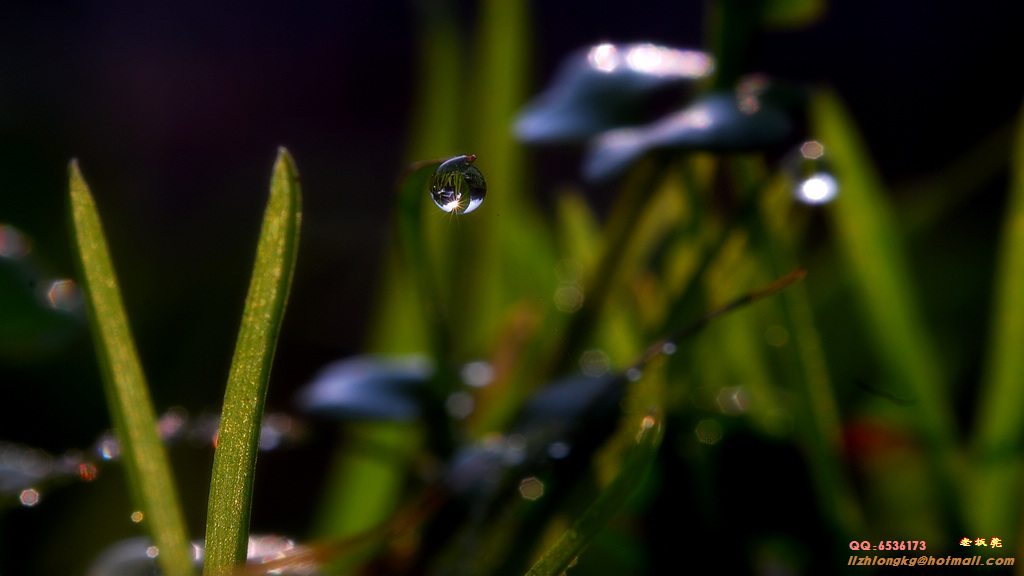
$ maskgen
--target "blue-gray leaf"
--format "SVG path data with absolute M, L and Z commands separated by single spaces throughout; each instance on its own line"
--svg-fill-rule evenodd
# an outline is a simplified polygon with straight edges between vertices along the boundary
M 657 90 L 673 85 L 681 85 L 706 76 L 713 70 L 712 57 L 702 52 L 645 44 L 624 45 L 602 44 L 578 51 L 566 58 L 549 88 L 522 111 L 515 121 L 514 130 L 520 141 L 532 144 L 582 144 L 595 135 L 612 128 L 635 123 L 644 97 Z
M 323 369 L 297 394 L 296 403 L 303 412 L 343 420 L 390 420 L 405 421 L 419 418 L 421 411 L 421 397 L 434 369 L 431 362 L 423 356 L 410 356 L 391 358 L 379 356 L 359 356 L 330 364 Z
M 737 152 L 757 150 L 777 144 L 791 131 L 791 123 L 785 112 L 778 106 L 759 98 L 756 94 L 739 91 L 708 93 L 681 110 L 644 127 L 611 130 L 596 138 L 586 156 L 583 172 L 588 181 L 603 181 L 621 175 L 635 162 L 650 151 L 667 149 L 688 151 Z

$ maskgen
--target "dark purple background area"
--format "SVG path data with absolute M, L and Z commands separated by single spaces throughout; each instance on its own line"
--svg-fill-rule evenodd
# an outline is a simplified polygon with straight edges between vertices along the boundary
M 303 178 L 304 220 L 297 274 L 276 363 L 269 408 L 289 409 L 289 393 L 325 362 L 360 351 L 387 231 L 392 181 L 402 165 L 413 93 L 413 9 L 410 2 L 210 3 L 193 1 L 149 3 L 44 2 L 0 5 L 0 222 L 15 225 L 33 238 L 35 258 L 56 275 L 74 275 L 65 223 L 66 166 L 75 156 L 96 196 L 158 409 L 188 402 L 190 411 L 216 407 L 222 395 L 276 148 L 283 144 L 294 154 Z M 809 30 L 769 34 L 758 48 L 756 68 L 790 80 L 833 85 L 851 107 L 887 180 L 895 183 L 934 172 L 1018 111 L 1024 86 L 1019 63 L 1024 47 L 1008 2 L 836 2 L 823 22 Z M 49 362 L 0 365 L 0 437 L 57 451 L 86 446 L 108 423 L 91 348 L 84 332 Z M 703 3 L 662 1 L 617 3 L 576 1 L 534 3 L 534 92 L 546 83 L 562 55 L 597 41 L 650 41 L 688 47 L 702 44 Z M 577 174 L 576 165 L 545 166 L 538 197 Z M 470 47 L 474 4 L 459 2 Z

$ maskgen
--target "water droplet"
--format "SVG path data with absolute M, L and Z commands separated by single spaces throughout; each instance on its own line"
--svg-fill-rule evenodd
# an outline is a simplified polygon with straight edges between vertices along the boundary
M 708 419 L 699 422 L 695 429 L 695 433 L 699 441 L 706 444 L 714 444 L 721 440 L 723 433 L 721 425 L 714 420 Z
M 567 442 L 557 441 L 550 444 L 547 448 L 547 452 L 549 457 L 556 460 L 562 459 L 569 455 L 571 448 Z
M 666 355 L 671 355 L 675 353 L 678 349 L 676 344 L 672 342 L 665 342 L 662 346 L 661 351 Z
M 140 511 L 133 511 L 130 517 L 131 521 L 135 523 L 139 523 L 143 520 L 144 516 L 142 512 Z
M 103 460 L 116 460 L 120 455 L 121 447 L 119 442 L 113 432 L 106 432 L 100 439 L 96 450 Z
M 631 367 L 625 372 L 625 376 L 629 382 L 635 382 L 639 381 L 642 377 L 642 370 L 636 367 Z
M 554 299 L 556 307 L 562 312 L 571 313 L 578 311 L 582 307 L 584 300 L 584 293 L 579 284 L 574 284 L 564 283 L 556 289 Z
M 188 418 L 188 413 L 184 409 L 175 407 L 170 409 L 160 417 L 157 423 L 158 432 L 161 438 L 166 442 L 176 439 L 183 431 Z
M 584 352 L 579 361 L 580 367 L 583 373 L 588 376 L 601 376 L 608 372 L 610 365 L 610 360 L 606 354 L 602 351 L 597 349 L 592 349 Z
M 41 498 L 40 492 L 32 487 L 28 489 L 22 490 L 19 496 L 19 500 L 22 505 L 26 507 L 34 507 L 40 502 Z
M 544 483 L 535 477 L 529 477 L 522 480 L 519 487 L 519 490 L 523 498 L 530 500 L 538 500 L 544 493 Z
M 155 558 L 159 555 L 159 551 L 158 547 L 154 546 L 149 546 L 146 551 L 146 556 L 150 558 Z
M 80 290 L 74 281 L 66 279 L 51 282 L 46 289 L 46 301 L 52 308 L 64 311 L 72 311 L 78 308 L 82 302 L 82 296 Z
M 87 462 L 83 462 L 78 465 L 78 475 L 81 480 L 87 482 L 94 481 L 98 475 L 98 469 L 93 463 Z
M 510 434 L 505 440 L 502 452 L 502 462 L 508 466 L 515 466 L 520 464 L 526 459 L 526 451 L 527 445 L 526 438 L 520 434 Z
M 495 374 L 494 368 L 487 361 L 479 360 L 470 362 L 463 366 L 460 373 L 463 380 L 467 385 L 477 388 L 485 387 L 493 381 Z
M 803 143 L 800 147 L 800 152 L 803 157 L 807 159 L 814 160 L 821 158 L 824 154 L 824 146 L 818 141 L 811 140 Z
M 460 420 L 469 416 L 472 412 L 474 408 L 474 398 L 466 392 L 460 391 L 449 395 L 445 402 L 445 406 L 448 413 L 452 417 Z
M 16 228 L 10 225 L 4 224 L 0 224 L 0 258 L 19 259 L 28 254 L 30 250 L 30 246 L 28 238 Z
M 481 205 L 486 193 L 486 184 L 482 174 L 472 163 L 476 160 L 476 155 L 453 157 L 440 165 L 430 179 L 429 184 L 431 198 L 439 208 L 445 212 L 462 214 L 471 212 Z
M 821 204 L 826 203 L 834 199 L 838 192 L 838 184 L 833 176 L 825 172 L 818 172 L 807 178 L 798 184 L 794 193 L 798 201 L 808 204 Z

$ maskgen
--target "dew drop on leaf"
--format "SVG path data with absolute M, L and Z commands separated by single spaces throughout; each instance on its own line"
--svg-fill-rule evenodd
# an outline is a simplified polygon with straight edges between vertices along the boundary
M 442 163 L 431 177 L 429 182 L 430 194 L 433 201 L 443 212 L 462 214 L 471 212 L 482 204 L 486 191 L 486 184 L 481 172 L 472 163 L 477 159 L 475 155 L 454 157 Z

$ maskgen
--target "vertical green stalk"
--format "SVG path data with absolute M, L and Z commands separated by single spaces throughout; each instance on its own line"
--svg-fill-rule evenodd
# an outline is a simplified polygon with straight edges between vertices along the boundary
M 926 446 L 933 474 L 941 492 L 946 514 L 954 529 L 965 514 L 961 497 L 962 460 L 957 445 L 954 420 L 948 398 L 948 389 L 911 281 L 909 261 L 892 208 L 884 194 L 884 187 L 860 139 L 854 123 L 836 95 L 827 92 L 818 95 L 812 100 L 811 117 L 814 132 L 824 144 L 840 188 L 840 194 L 828 209 L 840 249 L 845 252 L 850 269 L 849 275 L 866 317 L 866 325 L 890 383 L 896 386 L 896 394 L 908 395 L 914 399 L 913 418 Z
M 213 468 L 207 520 L 205 574 L 227 574 L 245 562 L 246 556 L 254 470 L 259 443 L 261 420 L 271 365 L 292 279 L 301 221 L 301 203 L 299 177 L 290 154 L 282 147 L 275 164 L 268 203 L 258 244 L 255 264 L 226 390 Z
M 1021 344 L 1024 340 L 1024 115 L 1022 115 L 1010 164 L 1011 170 L 1010 194 L 1006 211 L 996 287 L 995 305 L 992 311 L 990 346 L 979 402 L 976 434 L 973 440 L 975 463 L 975 482 L 971 492 L 976 498 L 970 509 L 974 514 L 971 528 L 998 535 L 1015 536 L 1020 520 L 1021 438 L 1024 431 L 1024 356 L 1021 352 Z
M 95 203 L 75 161 L 70 164 L 70 200 L 72 237 L 77 250 L 77 262 L 89 312 L 90 323 L 103 378 L 105 393 L 116 432 L 122 446 L 123 462 L 132 491 L 133 503 L 143 514 L 144 524 L 159 551 L 158 559 L 164 573 L 170 576 L 188 575 L 193 572 L 191 550 L 166 451 L 157 431 L 154 412 L 145 379 L 131 333 L 109 252 Z

